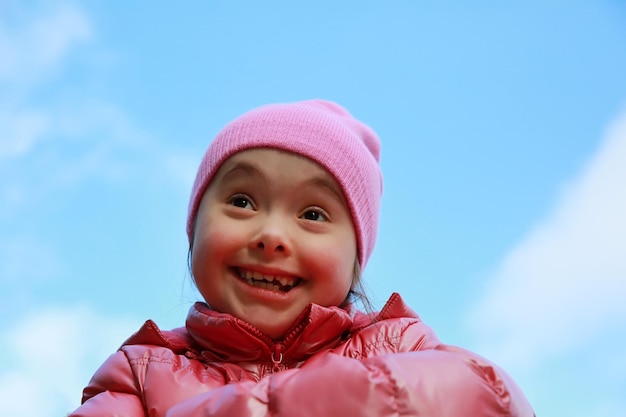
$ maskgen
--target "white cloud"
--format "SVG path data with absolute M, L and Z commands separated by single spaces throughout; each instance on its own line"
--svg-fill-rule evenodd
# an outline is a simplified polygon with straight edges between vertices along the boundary
M 626 326 L 626 258 L 624 251 L 626 240 L 626 113 L 609 129 L 605 142 L 579 178 L 568 187 L 551 215 L 510 252 L 496 273 L 490 287 L 482 300 L 477 303 L 471 319 L 488 343 L 496 347 L 499 356 L 518 363 L 526 363 L 571 349 L 586 342 L 594 335 L 601 333 L 606 325 Z
M 0 81 L 13 84 L 32 83 L 51 74 L 65 58 L 73 46 L 89 39 L 92 34 L 92 29 L 89 21 L 81 10 L 69 4 L 53 3 L 55 8 L 43 7 L 35 7 L 35 18 L 30 10 L 25 19 L 25 11 L 19 3 L 15 3 L 13 8 L 7 6 L 0 17 L 0 76 Z
M 112 353 L 117 349 L 123 340 L 139 327 L 140 322 L 131 319 L 102 317 L 86 307 L 74 307 L 72 308 L 50 308 L 34 312 L 28 316 L 17 320 L 12 328 L 2 332 L 2 354 L 5 359 L 0 366 L 0 415 L 16 417 L 48 417 L 65 415 L 79 405 L 82 390 L 97 367 Z
M 171 150 L 149 137 L 140 129 L 114 104 L 104 102 L 95 97 L 84 94 L 80 85 L 73 85 L 71 80 L 62 80 L 51 75 L 61 74 L 72 64 L 71 57 L 101 55 L 102 51 L 94 50 L 93 45 L 82 51 L 76 47 L 94 38 L 94 30 L 88 17 L 78 6 L 62 2 L 36 2 L 28 7 L 17 2 L 3 5 L 0 17 L 0 86 L 3 90 L 0 100 L 0 197 L 12 204 L 23 204 L 33 192 L 23 180 L 6 180 L 18 176 L 14 174 L 9 176 L 3 171 L 16 169 L 10 162 L 27 172 L 22 179 L 43 172 L 47 173 L 40 186 L 48 189 L 79 184 L 95 176 L 109 180 L 125 179 L 134 171 L 142 169 L 139 162 L 157 165 L 159 173 L 176 184 L 191 182 L 190 174 L 183 164 L 188 158 L 184 153 Z M 37 95 L 46 88 L 64 82 L 63 90 L 74 92 L 64 96 L 62 102 L 54 95 Z M 46 149 L 45 157 L 27 159 L 42 149 Z
M 624 370 L 624 357 L 621 352 L 626 344 L 626 209 L 626 112 L 610 126 L 600 148 L 579 177 L 567 186 L 553 211 L 516 246 L 509 253 L 495 272 L 482 298 L 478 299 L 467 316 L 473 334 L 478 335 L 476 350 L 524 377 L 528 387 L 539 384 L 546 372 L 554 372 L 566 358 L 575 358 L 569 378 L 577 386 L 589 384 L 599 401 L 606 402 L 595 406 L 599 409 L 626 410 L 626 403 L 622 400 L 615 400 L 603 386 L 609 384 L 608 371 L 618 364 Z M 622 374 L 611 377 L 611 386 L 626 389 L 626 377 Z M 580 366 L 591 363 L 595 366 Z
M 0 207 L 0 214 L 10 211 L 18 214 L 18 208 L 34 204 L 55 195 L 58 190 L 74 189 L 94 180 L 115 183 L 137 184 L 142 183 L 169 184 L 175 189 L 190 189 L 197 161 L 183 149 L 174 149 L 149 136 L 139 128 L 119 109 L 113 105 L 93 100 L 86 102 L 77 102 L 67 107 L 46 108 L 40 111 L 4 112 L 0 109 L 0 136 L 3 140 L 0 144 L 0 197 L 5 203 L 5 207 Z
M 20 2 L 3 4 L 0 20 L 0 83 L 3 93 L 0 97 L 0 163 L 9 158 L 21 157 L 31 151 L 49 132 L 52 127 L 53 115 L 47 109 L 37 109 L 23 103 L 28 103 L 34 89 L 62 69 L 75 46 L 88 40 L 92 33 L 90 22 L 81 10 L 69 4 L 56 3 L 50 4 L 33 4 L 25 8 Z
M 26 154 L 33 149 L 39 139 L 43 137 L 50 125 L 49 117 L 44 112 L 31 110 L 21 112 L 9 109 L 0 110 L 0 137 L 3 139 L 0 142 L 0 162 L 6 158 L 18 157 Z

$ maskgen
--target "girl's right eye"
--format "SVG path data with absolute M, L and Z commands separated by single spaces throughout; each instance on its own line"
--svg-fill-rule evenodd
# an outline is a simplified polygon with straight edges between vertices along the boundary
M 238 194 L 233 196 L 229 199 L 228 203 L 236 207 L 242 208 L 245 209 L 254 209 L 254 207 L 251 201 L 247 196 Z

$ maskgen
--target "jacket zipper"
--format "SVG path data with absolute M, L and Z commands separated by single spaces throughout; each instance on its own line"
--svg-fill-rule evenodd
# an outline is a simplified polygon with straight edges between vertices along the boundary
M 285 346 L 283 343 L 276 343 L 270 357 L 272 362 L 272 373 L 280 371 L 284 369 L 284 366 L 282 365 L 283 357 L 283 353 Z
M 281 342 L 275 343 L 272 342 L 273 347 L 272 352 L 270 358 L 272 362 L 272 373 L 274 373 L 286 369 L 286 367 L 283 363 L 284 356 L 283 353 L 286 349 L 286 347 L 291 345 L 291 341 L 299 334 L 306 325 L 306 321 L 303 321 L 296 326 Z
M 260 332 L 257 328 L 246 323 L 248 328 L 257 335 L 260 339 L 264 340 L 270 350 L 271 372 L 274 373 L 286 369 L 284 362 L 284 353 L 283 353 L 290 344 L 291 340 L 297 336 L 307 324 L 306 320 L 297 325 L 282 341 L 277 343 L 267 337 L 264 333 Z

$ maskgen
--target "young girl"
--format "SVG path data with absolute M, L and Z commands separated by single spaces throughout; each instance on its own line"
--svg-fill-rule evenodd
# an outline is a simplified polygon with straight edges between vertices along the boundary
M 382 185 L 379 163 L 380 143 L 375 133 L 335 103 L 315 100 L 303 102 L 271 105 L 252 110 L 227 125 L 211 143 L 199 167 L 190 198 L 187 225 L 190 247 L 190 270 L 204 301 L 191 306 L 185 327 L 163 332 L 150 320 L 101 366 L 83 392 L 83 404 L 70 416 L 186 416 L 440 416 L 534 416 L 533 411 L 520 389 L 507 374 L 486 360 L 463 349 L 442 344 L 430 328 L 395 293 L 378 314 L 358 312 L 352 302 L 361 294 L 360 277 L 375 244 Z

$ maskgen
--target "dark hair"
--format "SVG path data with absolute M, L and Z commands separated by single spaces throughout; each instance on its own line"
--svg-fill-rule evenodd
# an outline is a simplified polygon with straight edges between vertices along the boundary
M 365 313 L 372 314 L 376 311 L 374 306 L 367 294 L 363 284 L 362 274 L 358 259 L 355 263 L 353 274 L 352 285 L 342 306 L 349 304 L 359 304 Z

